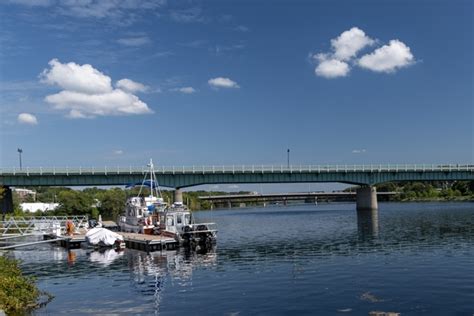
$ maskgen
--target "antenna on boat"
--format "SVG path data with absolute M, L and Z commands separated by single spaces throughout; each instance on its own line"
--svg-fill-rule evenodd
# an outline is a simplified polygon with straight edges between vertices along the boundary
M 150 157 L 150 161 L 148 165 L 147 163 L 147 167 L 149 167 L 149 171 L 146 172 L 144 176 L 140 190 L 138 194 L 140 197 L 142 190 L 147 178 L 148 172 L 150 173 L 150 195 L 153 196 L 153 190 L 155 190 L 155 193 L 157 197 L 161 197 L 161 192 L 159 188 L 159 184 L 156 177 L 154 169 L 154 165 L 152 160 Z

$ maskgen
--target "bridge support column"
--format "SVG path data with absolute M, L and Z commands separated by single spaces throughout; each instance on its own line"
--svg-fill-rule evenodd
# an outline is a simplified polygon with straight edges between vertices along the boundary
M 176 188 L 174 192 L 174 202 L 181 202 L 182 204 L 183 200 L 183 194 L 180 188 Z
M 7 186 L 0 186 L 0 204 L 1 216 L 2 220 L 4 220 L 6 215 L 6 213 L 10 213 L 13 212 L 13 197 L 11 188 Z
M 377 196 L 376 187 L 372 186 L 365 186 L 358 189 L 357 190 L 357 196 L 356 201 L 357 199 L 356 205 L 357 211 L 366 211 L 377 210 L 378 208 Z

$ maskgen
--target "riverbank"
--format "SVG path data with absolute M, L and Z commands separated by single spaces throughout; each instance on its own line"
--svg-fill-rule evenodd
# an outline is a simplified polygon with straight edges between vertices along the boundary
M 53 297 L 48 294 L 42 292 L 38 289 L 34 278 L 28 276 L 24 276 L 23 273 L 19 267 L 19 261 L 0 255 L 0 311 L 2 310 L 7 314 L 21 315 L 26 313 L 47 303 Z M 44 303 L 40 303 L 39 298 L 43 295 L 47 297 Z

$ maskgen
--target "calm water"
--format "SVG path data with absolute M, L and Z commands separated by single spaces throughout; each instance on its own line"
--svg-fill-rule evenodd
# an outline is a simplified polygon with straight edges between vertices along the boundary
M 375 310 L 400 312 L 404 315 L 474 315 L 474 203 L 381 203 L 378 213 L 357 216 L 354 204 L 327 204 L 201 212 L 197 215 L 201 220 L 218 222 L 219 231 L 218 242 L 214 251 L 206 254 L 192 254 L 179 251 L 147 254 L 129 249 L 117 254 L 114 250 L 102 253 L 81 249 L 70 252 L 48 245 L 12 252 L 16 257 L 23 259 L 23 267 L 27 273 L 37 276 L 39 287 L 56 296 L 52 302 L 35 314 L 41 315 L 80 314 L 206 315 L 365 315 Z

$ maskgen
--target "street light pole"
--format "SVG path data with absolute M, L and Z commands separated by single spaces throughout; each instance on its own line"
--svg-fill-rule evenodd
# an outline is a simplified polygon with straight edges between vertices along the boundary
M 22 170 L 22 155 L 21 157 L 23 150 L 20 148 L 17 149 L 17 150 L 19 154 L 19 158 L 20 170 Z
M 290 165 L 290 149 L 287 149 L 287 166 L 289 169 Z

